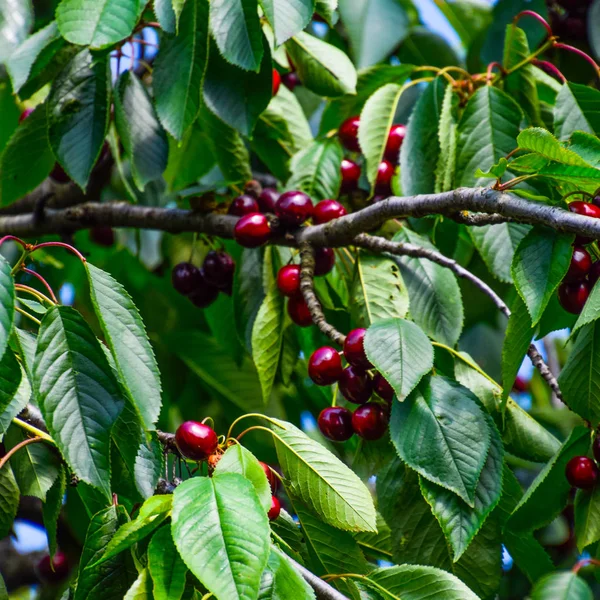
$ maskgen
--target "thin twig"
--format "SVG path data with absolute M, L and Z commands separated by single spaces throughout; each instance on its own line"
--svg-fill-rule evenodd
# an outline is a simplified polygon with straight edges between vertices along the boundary
M 20 442 L 8 451 L 0 460 L 0 471 L 14 454 L 22 448 L 33 443 L 43 442 L 48 441 L 40 437 L 33 438 L 28 438 Z

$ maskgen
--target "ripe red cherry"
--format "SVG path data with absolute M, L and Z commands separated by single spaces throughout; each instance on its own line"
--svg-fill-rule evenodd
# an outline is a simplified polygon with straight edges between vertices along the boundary
M 276 496 L 272 496 L 271 501 L 271 505 L 268 512 L 268 518 L 272 521 L 278 518 L 281 510 L 281 506 L 280 502 Z
M 383 160 L 379 165 L 375 185 L 375 194 L 390 195 L 391 193 L 391 182 L 395 169 L 394 165 L 387 160 Z
M 194 421 L 186 421 L 179 426 L 175 434 L 175 439 L 176 445 L 180 453 L 186 458 L 191 460 L 200 461 L 204 460 L 214 453 L 218 445 L 218 439 L 214 430 L 210 427 L 202 423 Z
M 359 165 L 353 161 L 347 159 L 343 159 L 340 167 L 342 180 L 340 189 L 342 193 L 349 193 L 357 189 L 361 173 L 361 169 Z
M 563 280 L 571 282 L 581 280 L 587 275 L 591 268 L 592 264 L 591 256 L 585 248 L 579 246 L 575 246 L 573 252 L 569 268 Z
M 329 440 L 342 442 L 351 438 L 353 434 L 352 421 L 352 413 L 346 408 L 336 406 L 323 409 L 318 418 L 318 425 L 321 432 Z
M 199 269 L 199 283 L 188 296 L 191 302 L 196 306 L 200 308 L 205 308 L 211 304 L 217 299 L 220 289 L 208 282 L 204 274 L 203 269 Z
M 288 314 L 294 323 L 302 327 L 309 327 L 312 323 L 312 318 L 308 307 L 304 299 L 301 294 L 298 294 L 289 298 L 287 308 Z
M 364 404 L 369 400 L 372 394 L 373 388 L 371 376 L 367 372 L 352 366 L 348 366 L 343 371 L 339 380 L 339 389 L 342 394 L 347 400 L 356 404 Z
M 272 469 L 265 463 L 259 460 L 259 463 L 263 470 L 266 476 L 270 486 L 272 494 L 276 494 L 278 490 L 279 486 L 279 479 L 274 473 Z
M 345 358 L 351 365 L 364 370 L 369 369 L 373 366 L 369 361 L 365 353 L 364 346 L 364 338 L 367 330 L 363 328 L 356 328 L 358 329 L 351 330 L 346 337 L 343 349 Z
M 172 285 L 176 291 L 183 295 L 187 295 L 191 293 L 201 285 L 203 281 L 203 279 L 199 269 L 191 263 L 184 262 L 176 265 L 172 271 Z
M 600 218 L 600 207 L 593 204 L 581 201 L 575 201 L 568 204 L 568 209 L 572 212 L 585 216 L 588 216 L 594 218 Z M 575 244 L 584 245 L 592 242 L 593 238 L 582 236 L 577 236 L 575 240 Z
M 275 207 L 276 203 L 280 196 L 279 192 L 272 188 L 264 188 L 259 196 L 257 200 L 259 208 L 261 213 L 275 213 Z
M 584 456 L 575 456 L 567 464 L 565 474 L 571 486 L 582 489 L 589 489 L 593 487 L 598 479 L 599 473 L 598 467 L 596 465 L 592 460 Z
M 337 350 L 331 347 L 325 346 L 314 351 L 309 359 L 308 370 L 309 375 L 313 382 L 321 386 L 331 385 L 340 379 L 343 369 L 341 359 Z
M 358 131 L 360 120 L 359 116 L 352 116 L 345 120 L 340 126 L 338 133 L 339 138 L 343 146 L 350 151 L 359 152 L 361 151 L 358 139 Z
M 255 198 L 247 194 L 243 194 L 235 198 L 234 198 L 229 207 L 228 214 L 240 217 L 253 213 L 259 213 L 259 206 Z
M 315 263 L 314 276 L 320 276 L 328 274 L 332 270 L 335 263 L 335 254 L 333 248 L 317 248 L 314 253 Z
M 291 72 L 282 75 L 281 78 L 282 83 L 292 92 L 296 86 L 301 85 L 301 80 L 295 72 Z
M 352 426 L 355 433 L 364 439 L 369 440 L 376 440 L 381 438 L 384 434 L 387 428 L 388 422 L 388 413 L 386 409 L 383 405 L 375 403 L 369 403 L 357 408 L 353 414 L 352 419 Z
M 115 240 L 115 236 L 114 231 L 111 227 L 105 226 L 97 226 L 90 229 L 90 240 L 96 244 L 101 246 L 108 247 L 114 245 Z
M 290 226 L 296 226 L 303 223 L 312 216 L 313 210 L 313 205 L 309 196 L 300 191 L 289 191 L 281 194 L 275 206 L 275 213 L 283 224 Z
M 580 314 L 590 293 L 590 288 L 587 281 L 580 281 L 582 282 L 568 283 L 562 283 L 558 289 L 558 298 L 561 305 L 565 310 L 573 314 Z
M 374 390 L 380 397 L 388 402 L 392 401 L 395 393 L 394 390 L 387 380 L 378 372 L 373 379 L 373 384 Z
M 272 96 L 274 96 L 278 93 L 281 82 L 281 77 L 279 73 L 276 69 L 272 69 Z
M 206 280 L 211 284 L 222 290 L 226 291 L 230 293 L 232 287 L 235 268 L 235 263 L 232 258 L 227 252 L 221 251 L 210 251 L 206 256 L 203 265 L 203 272 Z
M 401 146 L 406 135 L 406 126 L 402 124 L 396 124 L 391 127 L 386 144 L 384 152 L 384 158 L 394 164 L 397 164 Z
M 18 121 L 19 125 L 21 123 L 34 112 L 34 108 L 26 108 L 20 115 Z
M 289 297 L 300 294 L 300 266 L 293 264 L 291 265 L 287 265 L 283 267 L 278 271 L 277 280 L 277 286 L 282 295 Z
M 270 225 L 268 220 L 262 213 L 253 213 L 241 217 L 234 227 L 234 239 L 242 246 L 252 248 L 258 247 L 263 245 L 269 240 L 271 233 Z
M 513 390 L 519 393 L 521 393 L 526 392 L 529 386 L 528 382 L 523 378 L 521 376 L 517 376 L 513 385 Z
M 62 582 L 68 577 L 70 570 L 68 558 L 62 551 L 58 550 L 51 561 L 50 555 L 44 556 L 38 563 L 36 567 L 36 572 L 39 579 L 43 582 L 49 584 L 56 584 Z
M 314 208 L 312 221 L 314 225 L 323 224 L 347 214 L 347 212 L 344 206 L 336 200 L 329 199 L 319 202 Z
M 56 182 L 61 184 L 65 184 L 71 181 L 70 177 L 67 174 L 59 163 L 55 163 L 53 170 L 50 172 L 49 177 Z

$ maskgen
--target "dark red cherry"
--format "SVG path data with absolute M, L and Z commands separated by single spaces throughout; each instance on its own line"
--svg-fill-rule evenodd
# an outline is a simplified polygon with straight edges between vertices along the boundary
M 367 330 L 363 328 L 356 328 L 358 329 L 351 330 L 346 337 L 343 349 L 346 360 L 353 366 L 365 370 L 372 368 L 372 365 L 365 354 L 364 345 L 364 338 Z
M 302 327 L 309 327 L 312 323 L 312 318 L 307 304 L 301 294 L 298 294 L 289 298 L 287 308 L 288 314 L 294 323 Z
M 70 177 L 67 174 L 59 163 L 56 162 L 53 169 L 48 176 L 56 182 L 61 184 L 65 184 L 71 181 Z
M 352 419 L 352 426 L 355 433 L 364 439 L 369 440 L 376 440 L 381 438 L 386 431 L 388 423 L 388 411 L 383 405 L 376 403 L 368 403 L 357 408 L 353 414 Z
M 259 206 L 260 212 L 265 213 L 275 213 L 275 207 L 276 203 L 280 196 L 279 192 L 272 188 L 264 188 L 259 196 L 257 201 Z
M 600 277 L 600 261 L 596 261 L 596 262 L 592 264 L 588 277 L 590 284 L 590 288 L 592 288 Z
M 277 280 L 277 286 L 282 295 L 290 297 L 300 293 L 300 265 L 291 264 L 283 267 L 278 271 Z
M 320 276 L 328 274 L 333 269 L 335 262 L 335 251 L 331 248 L 316 248 L 314 253 L 315 263 L 314 276 Z
M 582 489 L 589 489 L 595 486 L 598 479 L 599 471 L 594 461 L 584 456 L 575 456 L 567 464 L 565 474 L 571 486 Z
M 561 305 L 565 310 L 573 314 L 580 314 L 590 293 L 590 288 L 587 281 L 580 281 L 582 282 L 568 283 L 562 283 L 558 289 L 558 298 Z
M 268 518 L 272 521 L 278 518 L 280 514 L 281 509 L 281 505 L 279 500 L 276 496 L 272 496 L 271 501 L 271 505 L 268 512 Z
M 235 198 L 234 198 L 229 207 L 228 214 L 240 217 L 253 213 L 259 213 L 259 206 L 255 198 L 247 194 L 243 194 Z
M 18 119 L 19 124 L 21 123 L 34 112 L 34 108 L 28 108 L 24 110 L 23 110 Z
M 272 69 L 272 96 L 274 96 L 278 93 L 281 82 L 281 77 L 279 73 L 276 69 Z
M 364 404 L 369 400 L 372 394 L 373 388 L 371 376 L 367 372 L 352 366 L 348 366 L 343 371 L 339 380 L 339 389 L 342 394 L 347 400 L 356 404 Z
M 270 486 L 272 494 L 276 494 L 279 488 L 279 478 L 275 474 L 271 468 L 265 463 L 259 460 L 259 463 L 263 470 L 266 476 Z
M 345 441 L 351 438 L 353 434 L 352 421 L 352 413 L 346 408 L 336 406 L 323 409 L 319 415 L 318 420 L 318 425 L 321 432 L 324 436 L 330 440 L 340 442 Z
M 588 216 L 594 218 L 600 218 L 600 207 L 594 205 L 594 204 L 581 201 L 575 201 L 568 204 L 568 209 L 572 212 L 585 216 Z M 593 242 L 593 238 L 582 236 L 577 236 L 575 240 L 575 244 L 582 245 Z
M 338 351 L 334 348 L 326 346 L 317 349 L 312 354 L 309 360 L 308 367 L 308 373 L 313 382 L 322 386 L 330 385 L 339 380 L 343 370 L 341 359 Z
M 349 193 L 357 189 L 361 173 L 361 167 L 356 163 L 348 159 L 343 159 L 340 166 L 341 174 L 341 186 L 340 191 L 343 193 Z
M 175 290 L 181 294 L 188 295 L 196 289 L 203 283 L 203 279 L 199 269 L 191 263 L 184 262 L 176 265 L 172 271 L 172 284 Z
M 311 217 L 313 213 L 313 205 L 309 196 L 300 191 L 289 191 L 282 194 L 277 201 L 275 208 L 275 213 L 284 225 L 293 226 L 297 226 L 303 223 Z
M 521 376 L 517 376 L 513 385 L 513 389 L 515 392 L 522 393 L 527 391 L 529 387 L 529 385 L 527 381 L 522 377 Z
M 282 75 L 281 78 L 282 83 L 292 92 L 296 86 L 301 85 L 301 80 L 295 72 L 291 72 Z
M 200 269 L 200 282 L 188 296 L 191 302 L 196 306 L 200 308 L 205 308 L 211 304 L 217 299 L 220 289 L 213 285 L 206 280 L 203 269 Z
M 383 160 L 379 165 L 375 185 L 375 194 L 390 195 L 391 193 L 391 182 L 395 169 L 394 165 L 387 160 Z
M 68 577 L 70 570 L 68 559 L 66 555 L 58 549 L 51 561 L 50 555 L 44 556 L 38 563 L 36 567 L 36 572 L 39 579 L 43 582 L 49 584 L 56 584 L 62 582 Z
M 395 394 L 394 390 L 387 380 L 379 373 L 376 373 L 373 379 L 373 384 L 374 390 L 380 397 L 388 402 L 391 402 Z
M 585 248 L 579 246 L 575 246 L 573 252 L 569 268 L 564 278 L 564 281 L 574 282 L 582 279 L 587 275 L 591 268 L 592 264 L 591 256 Z
M 114 245 L 115 239 L 115 235 L 114 231 L 111 227 L 105 226 L 98 226 L 90 229 L 89 237 L 91 241 L 98 245 L 106 247 L 110 247 Z
M 394 164 L 398 163 L 400 149 L 406 134 L 406 126 L 402 124 L 396 124 L 391 127 L 386 144 L 384 152 L 384 158 Z
M 340 126 L 338 133 L 339 138 L 343 146 L 350 151 L 359 152 L 361 151 L 358 139 L 358 131 L 360 120 L 359 116 L 352 116 L 345 120 Z
M 258 247 L 264 245 L 270 239 L 271 231 L 270 225 L 268 220 L 262 213 L 253 213 L 241 217 L 234 227 L 234 239 L 242 246 L 252 248 Z
M 312 220 L 314 225 L 323 224 L 347 214 L 345 207 L 336 200 L 328 199 L 327 200 L 323 200 L 316 204 L 314 208 Z
M 210 427 L 202 423 L 194 421 L 186 421 L 179 426 L 175 434 L 175 439 L 176 445 L 180 453 L 186 458 L 197 461 L 201 461 L 206 459 L 216 451 L 218 444 L 218 439 L 214 430 Z
M 235 268 L 235 263 L 232 258 L 227 252 L 221 251 L 210 251 L 206 256 L 203 263 L 203 271 L 205 279 L 211 284 L 224 291 L 230 292 L 232 288 Z
M 600 208 L 600 194 L 593 196 L 592 202 L 595 206 Z

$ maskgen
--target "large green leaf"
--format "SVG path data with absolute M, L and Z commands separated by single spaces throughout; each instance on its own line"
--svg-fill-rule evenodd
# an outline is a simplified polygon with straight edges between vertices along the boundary
M 51 487 L 47 490 L 45 501 L 42 506 L 42 511 L 44 527 L 47 536 L 50 556 L 52 556 L 56 553 L 57 547 L 57 539 L 58 521 L 63 504 L 66 491 L 66 477 L 65 468 L 61 466 L 57 477 Z
M 356 71 L 347 55 L 338 48 L 304 32 L 300 32 L 286 42 L 286 48 L 302 82 L 307 88 L 316 94 L 328 97 L 334 97 L 349 93 L 354 93 L 356 89 L 357 77 Z
M 434 376 L 423 381 L 403 403 L 393 403 L 390 425 L 391 438 L 401 459 L 425 478 L 455 493 L 470 506 L 474 507 L 476 487 L 489 450 L 491 433 L 478 401 L 468 389 L 455 382 L 440 376 Z
M 142 498 L 146 499 L 152 496 L 160 477 L 164 471 L 164 466 L 165 458 L 162 445 L 159 441 L 155 432 L 150 435 L 150 442 L 142 439 L 138 449 L 134 464 L 134 474 L 136 486 Z
M 251 483 L 238 473 L 228 473 L 214 478 L 198 477 L 186 481 L 175 489 L 173 504 L 172 521 L 173 539 L 185 563 L 202 584 L 218 598 L 237 600 L 252 600 L 257 597 L 262 573 L 267 563 L 270 549 L 268 518 Z
M 109 451 L 110 431 L 123 407 L 118 384 L 96 337 L 78 312 L 69 307 L 56 306 L 48 310 L 42 321 L 38 338 L 33 374 L 35 395 L 50 433 L 67 462 L 80 479 L 102 491 L 107 498 L 111 498 Z
M 409 35 L 405 38 L 397 54 L 399 60 L 403 63 L 413 64 L 421 66 L 432 66 L 441 68 L 458 65 L 462 62 L 453 45 L 449 42 L 448 38 L 422 26 L 416 26 L 411 28 Z
M 152 430 L 159 416 L 161 405 L 161 386 L 159 370 L 139 312 L 124 287 L 109 274 L 87 262 L 86 266 L 92 301 L 104 335 L 110 347 L 120 379 L 131 402 L 139 414 L 146 429 Z
M 579 166 L 591 166 L 587 161 L 574 151 L 566 147 L 562 144 L 548 131 L 542 128 L 536 127 L 523 130 L 517 138 L 518 146 L 524 150 L 537 153 L 547 159 L 568 165 Z M 592 148 L 588 147 L 588 151 Z
M 11 266 L 3 256 L 0 256 L 0 360 L 6 351 L 14 320 L 15 310 L 15 294 L 14 281 L 11 271 Z
M 470 187 L 481 184 L 484 180 L 478 180 L 475 175 L 477 169 L 487 170 L 501 158 L 505 156 L 516 147 L 516 139 L 519 132 L 519 125 L 522 117 L 520 108 L 513 99 L 497 88 L 490 86 L 483 86 L 470 98 L 459 123 L 459 150 L 457 160 L 457 170 L 456 181 L 458 185 Z
M 455 275 L 449 270 L 429 260 L 404 256 L 395 259 L 400 267 L 402 277 L 407 287 L 410 300 L 410 316 L 427 334 L 437 341 L 454 347 L 458 341 L 463 325 L 464 313 L 460 289 Z M 438 251 L 429 239 L 403 227 L 394 237 L 394 241 L 406 242 L 432 250 Z
M 369 532 L 360 532 L 353 535 L 360 548 L 365 554 L 373 559 L 380 560 L 389 560 L 392 556 L 392 549 L 391 532 L 389 527 L 380 513 L 377 513 L 377 533 Z
M 295 600 L 314 600 L 315 595 L 311 587 L 306 583 L 302 577 L 292 566 L 285 555 L 273 545 L 269 555 L 267 567 L 263 573 L 258 596 L 258 600 L 288 600 L 292 598 Z
M 164 526 L 154 534 L 148 548 L 148 568 L 154 584 L 154 597 L 158 600 L 179 600 L 184 592 L 187 569 L 175 546 L 169 526 Z
M 0 471 L 0 536 L 3 538 L 9 534 L 13 526 L 13 523 L 16 516 L 19 504 L 19 489 L 15 479 L 10 465 L 5 465 Z
M 441 108 L 438 128 L 439 148 L 439 153 L 435 175 L 435 193 L 453 190 L 453 185 L 456 165 L 458 126 L 458 109 L 459 99 L 452 86 L 446 86 Z
M 575 573 L 568 571 L 564 572 L 552 573 L 545 576 L 537 582 L 531 591 L 531 600 L 593 600 L 593 593 L 586 581 L 581 578 Z
M 279 45 L 284 43 L 291 37 L 305 28 L 310 21 L 314 12 L 315 4 L 314 0 L 260 0 L 260 3 L 267 18 L 273 30 L 275 38 L 275 43 Z
M 86 188 L 89 176 L 105 142 L 110 116 L 109 62 L 105 57 L 93 56 L 89 50 L 85 49 L 77 54 L 53 82 L 47 102 L 48 118 L 48 137 L 52 150 L 66 172 L 82 189 Z
M 354 280 L 352 286 L 352 302 L 350 308 L 352 319 L 357 326 L 367 327 L 381 320 L 391 318 L 403 318 L 407 315 L 409 302 L 407 289 L 401 275 L 400 270 L 393 260 L 388 258 L 371 254 L 360 250 L 356 262 Z
M 582 552 L 587 547 L 600 539 L 600 488 L 597 486 L 591 490 L 578 490 L 575 500 L 574 506 L 575 528 L 575 537 L 578 549 Z
M 29 380 L 22 366 L 20 366 L 15 356 L 11 350 L 7 350 L 0 361 L 0 435 L 4 434 L 10 426 L 12 419 L 17 416 L 31 399 L 31 388 Z
M 165 35 L 161 42 L 160 49 L 155 60 L 153 72 L 153 88 L 157 113 L 165 129 L 177 140 L 181 140 L 185 132 L 195 119 L 199 111 L 202 79 L 206 64 L 208 52 L 208 6 L 204 0 L 187 0 L 181 16 L 178 36 Z
M 580 328 L 577 338 L 558 381 L 560 385 L 564 402 L 581 417 L 590 421 L 595 425 L 600 421 L 600 323 L 595 321 Z
M 341 174 L 340 167 L 343 156 L 342 148 L 336 137 L 323 140 L 317 140 L 309 144 L 302 150 L 292 157 L 290 168 L 292 175 L 285 186 L 289 189 L 297 189 L 305 192 L 315 202 L 325 199 L 338 197 L 341 183 Z
M 364 342 L 365 351 L 370 361 L 392 386 L 396 393 L 397 400 L 403 401 L 417 385 L 424 375 L 428 373 L 433 367 L 434 352 L 430 341 L 420 328 L 412 322 L 402 319 L 385 319 L 371 325 L 367 331 Z
M 562 140 L 568 139 L 574 131 L 582 131 L 592 134 L 600 134 L 600 117 L 596 109 L 600 98 L 600 92 L 588 86 L 574 83 L 565 83 L 557 95 L 554 111 L 554 131 L 557 137 Z
M 317 441 L 313 440 L 292 424 L 276 419 L 271 419 L 279 463 L 286 478 L 286 483 L 293 494 L 314 511 L 327 523 L 345 530 L 356 531 L 376 531 L 376 515 L 372 498 L 368 490 L 356 474 Z
M 132 585 L 124 596 L 123 600 L 154 600 L 155 596 L 153 594 L 152 580 L 147 568 L 143 568 L 140 572 L 136 580 Z
M 571 331 L 571 335 L 573 335 L 582 327 L 597 320 L 600 315 L 600 286 L 594 285 L 590 294 L 584 305 L 583 309 L 578 318 Z

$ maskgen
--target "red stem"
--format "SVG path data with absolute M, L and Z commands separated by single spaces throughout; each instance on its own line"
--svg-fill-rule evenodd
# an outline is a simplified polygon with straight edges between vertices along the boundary
M 64 248 L 68 250 L 74 254 L 85 264 L 86 260 L 84 256 L 77 250 L 72 246 L 68 244 L 61 242 L 47 242 L 35 245 L 32 249 L 32 252 L 39 249 L 47 247 L 59 247 Z
M 501 73 L 505 75 L 506 71 L 502 65 L 498 62 L 494 61 L 494 62 L 490 63 L 487 68 L 486 81 L 489 82 L 492 78 L 493 74 L 493 70 L 495 67 L 498 68 Z
M 530 10 L 524 10 L 517 14 L 513 20 L 513 24 L 516 25 L 521 18 L 525 16 L 529 16 L 533 18 L 539 22 L 543 26 L 547 32 L 549 37 L 553 37 L 553 33 L 550 25 L 542 16 L 535 12 Z
M 547 61 L 538 60 L 534 60 L 533 65 L 543 70 L 550 72 L 549 74 L 553 75 L 557 78 L 563 83 L 566 83 L 567 80 L 560 70 L 556 66 L 551 63 Z
M 594 67 L 597 76 L 600 78 L 600 68 L 596 62 L 586 53 L 572 46 L 558 42 L 555 42 L 552 46 L 558 49 L 563 49 L 578 55 L 585 60 Z
M 58 301 L 52 289 L 46 280 L 37 272 L 27 268 L 23 267 L 23 272 L 33 276 L 39 280 L 45 287 L 49 293 L 51 298 L 54 302 L 58 304 Z
M 580 569 L 586 566 L 591 565 L 598 567 L 600 566 L 600 561 L 596 559 L 592 558 L 586 558 L 580 560 L 573 566 L 572 571 L 576 575 Z
M 25 249 L 26 249 L 28 245 L 24 241 L 17 237 L 11 235 L 7 235 L 1 238 L 0 239 L 0 247 L 4 242 L 9 241 L 14 241 L 19 244 Z

